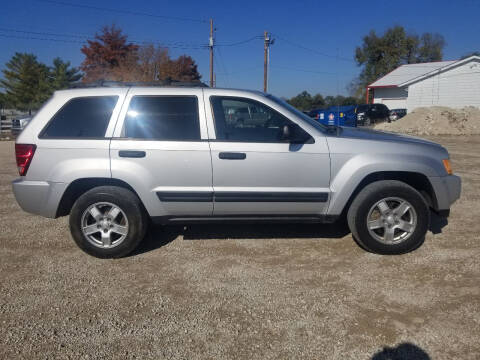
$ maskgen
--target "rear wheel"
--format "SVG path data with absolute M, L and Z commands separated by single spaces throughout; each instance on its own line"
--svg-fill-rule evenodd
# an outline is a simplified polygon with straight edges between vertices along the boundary
M 112 258 L 125 256 L 136 248 L 145 235 L 148 223 L 145 212 L 137 196 L 127 189 L 111 186 L 102 186 L 90 190 L 79 197 L 73 206 L 70 216 L 70 227 L 73 239 L 81 249 L 91 255 L 101 258 Z
M 399 181 L 384 180 L 376 182 L 368 185 L 359 193 L 352 203 L 347 215 L 349 227 L 356 240 L 365 248 L 370 251 L 381 254 L 401 254 L 414 250 L 422 244 L 429 225 L 430 217 L 429 209 L 421 194 L 409 185 Z

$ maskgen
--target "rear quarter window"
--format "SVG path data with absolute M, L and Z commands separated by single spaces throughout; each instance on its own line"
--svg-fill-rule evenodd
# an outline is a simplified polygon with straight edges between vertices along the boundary
M 118 96 L 96 96 L 94 97 L 79 97 L 69 100 L 52 118 L 42 131 L 39 137 L 44 139 L 53 138 L 103 138 L 107 128 L 115 106 L 118 100 Z

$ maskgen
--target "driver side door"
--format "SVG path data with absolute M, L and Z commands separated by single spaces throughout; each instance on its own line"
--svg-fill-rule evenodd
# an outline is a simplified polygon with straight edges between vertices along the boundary
M 206 113 L 209 124 L 209 137 L 212 159 L 214 198 L 214 216 L 266 216 L 277 215 L 281 216 L 296 215 L 314 216 L 324 214 L 328 203 L 330 171 L 330 160 L 325 138 L 320 134 L 311 134 L 311 141 L 301 144 L 292 144 L 282 138 L 284 126 L 302 125 L 291 120 L 286 116 L 258 99 L 241 97 L 216 95 L 214 90 L 203 90 L 207 107 L 213 110 Z M 228 116 L 236 108 L 248 108 L 255 116 L 249 121 L 240 121 Z

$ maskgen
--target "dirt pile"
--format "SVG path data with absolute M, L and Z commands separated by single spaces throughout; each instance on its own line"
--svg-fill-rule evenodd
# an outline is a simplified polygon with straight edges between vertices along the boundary
M 381 123 L 374 126 L 375 130 L 381 130 L 411 134 L 418 135 L 467 135 L 480 134 L 480 109 L 475 107 L 467 107 L 460 109 L 454 109 L 446 107 L 431 107 L 427 108 L 419 108 L 413 111 L 404 117 L 395 122 L 387 123 Z

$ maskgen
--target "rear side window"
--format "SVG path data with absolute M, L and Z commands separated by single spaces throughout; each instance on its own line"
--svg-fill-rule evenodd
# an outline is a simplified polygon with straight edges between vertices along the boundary
M 131 101 L 126 115 L 124 129 L 124 137 L 130 138 L 170 141 L 195 141 L 200 140 L 200 133 L 197 96 L 134 96 Z
M 82 97 L 74 98 L 67 102 L 53 117 L 41 133 L 40 138 L 103 138 L 109 123 L 114 108 L 118 100 L 118 96 L 100 96 L 96 97 Z

